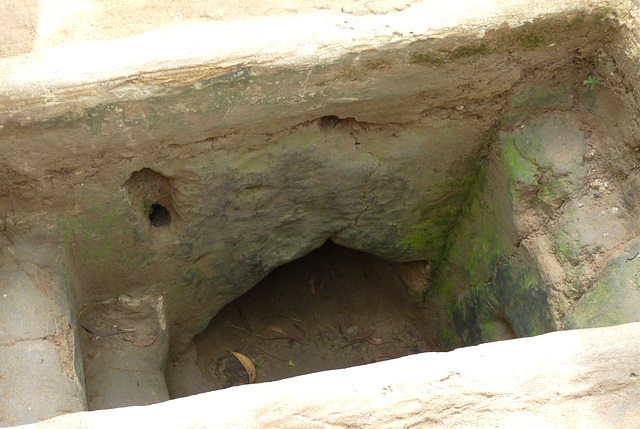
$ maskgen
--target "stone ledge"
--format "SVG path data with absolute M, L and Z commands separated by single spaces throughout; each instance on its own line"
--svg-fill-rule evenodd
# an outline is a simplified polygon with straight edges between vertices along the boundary
M 601 427 L 636 428 L 640 426 L 640 364 L 640 322 L 607 328 L 557 332 L 536 337 L 486 344 L 445 353 L 427 353 L 349 369 L 323 372 L 276 382 L 236 387 L 143 407 L 133 407 L 68 415 L 25 427 L 36 429 L 107 428 L 129 426 L 135 421 L 150 427 L 324 428 L 329 427 L 461 427 L 574 428 Z
M 368 50 L 402 46 L 412 42 L 431 38 L 460 37 L 481 38 L 486 31 L 505 25 L 515 26 L 552 15 L 596 11 L 604 7 L 621 7 L 624 1 L 597 0 L 539 1 L 518 0 L 498 1 L 483 0 L 474 2 L 456 1 L 435 4 L 429 1 L 416 2 L 406 9 L 385 15 L 369 14 L 361 16 L 325 11 L 231 22 L 208 21 L 162 27 L 134 36 L 104 40 L 74 42 L 32 51 L 27 54 L 0 59 L 0 113 L 16 113 L 28 105 L 45 103 L 52 107 L 79 98 L 84 106 L 98 104 L 99 100 L 89 103 L 87 98 L 139 99 L 161 94 L 169 88 L 183 87 L 210 78 L 228 73 L 240 67 L 293 68 L 332 62 L 345 55 L 361 53 Z

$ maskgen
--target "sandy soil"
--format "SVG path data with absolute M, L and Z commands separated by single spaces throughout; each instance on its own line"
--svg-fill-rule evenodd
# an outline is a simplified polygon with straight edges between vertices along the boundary
M 198 364 L 212 390 L 248 383 L 248 374 L 231 351 L 241 353 L 251 360 L 256 369 L 256 382 L 272 381 L 318 371 L 349 367 L 427 351 L 440 351 L 442 347 L 432 335 L 436 314 L 422 308 L 410 297 L 402 281 L 399 264 L 392 264 L 374 256 L 344 248 L 329 242 L 305 257 L 278 268 L 251 290 L 222 309 L 206 330 L 195 339 L 198 350 Z

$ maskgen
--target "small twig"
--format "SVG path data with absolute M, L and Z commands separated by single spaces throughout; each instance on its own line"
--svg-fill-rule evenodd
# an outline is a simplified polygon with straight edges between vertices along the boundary
M 345 345 L 339 348 L 340 349 L 341 349 L 366 341 L 372 336 L 375 331 L 376 330 L 370 329 L 369 329 L 359 336 L 355 338 L 352 342 Z
M 124 329 L 123 329 L 109 333 L 103 335 L 101 336 L 106 337 L 114 335 L 118 335 L 128 333 L 132 333 L 137 331 L 137 329 L 133 328 L 126 328 Z
M 243 324 L 246 328 L 249 333 L 252 334 L 253 332 L 251 327 L 248 321 L 243 314 L 240 308 L 238 306 L 238 310 L 239 316 Z
M 291 337 L 286 336 L 272 337 L 266 337 L 258 336 L 256 337 L 262 340 L 279 340 L 284 339 L 288 340 L 293 341 Z
M 81 325 L 81 327 L 90 333 L 97 337 L 108 337 L 110 336 L 123 334 L 136 332 L 137 330 L 135 328 L 131 328 L 119 329 L 113 332 L 105 333 L 103 334 L 96 330 L 93 330 L 84 325 Z
M 344 348 L 352 346 L 356 344 L 365 342 L 367 340 L 365 339 L 359 339 L 347 344 L 340 347 L 338 348 L 340 349 L 344 349 Z
M 225 325 L 226 325 L 232 328 L 245 332 L 250 335 L 252 334 L 244 328 L 243 328 L 228 321 L 225 321 Z
M 293 324 L 293 326 L 299 330 L 301 333 L 302 331 L 303 336 L 306 337 L 306 333 L 304 329 L 298 325 L 297 324 Z
M 88 332 L 92 334 L 97 336 L 97 334 L 95 332 L 84 325 L 82 325 L 80 326 Z
M 275 359 L 283 362 L 287 362 L 287 360 L 285 359 L 278 358 L 255 344 L 239 335 L 233 332 L 230 332 L 234 335 L 238 337 L 249 344 L 255 347 L 259 350 L 266 354 Z
M 384 359 L 395 359 L 400 357 L 400 355 L 393 355 L 385 354 L 381 354 L 377 356 L 379 357 L 377 358 Z
M 288 333 L 278 326 L 270 325 L 265 328 L 265 330 L 271 330 L 269 331 L 275 332 L 289 338 L 291 340 L 297 342 L 301 344 L 304 344 L 302 340 L 302 339 Z

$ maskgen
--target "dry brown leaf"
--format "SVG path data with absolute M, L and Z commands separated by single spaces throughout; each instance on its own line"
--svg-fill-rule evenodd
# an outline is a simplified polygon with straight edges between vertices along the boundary
M 389 341 L 385 341 L 379 338 L 374 337 L 372 338 L 368 338 L 367 336 L 366 341 L 369 343 L 373 345 L 381 345 L 386 343 Z
M 375 331 L 374 329 L 369 329 L 367 330 L 361 334 L 355 337 L 354 340 L 362 340 L 366 339 L 368 340 Z
M 290 334 L 285 331 L 277 326 L 272 325 L 268 325 L 265 329 L 270 330 L 279 334 L 283 335 L 284 337 L 297 342 L 303 345 L 303 341 L 298 337 Z
M 286 337 L 290 337 L 290 335 L 285 331 L 277 326 L 272 325 L 268 325 L 265 329 L 270 330 L 274 332 L 278 333 Z
M 240 362 L 245 369 L 249 378 L 249 383 L 253 383 L 256 378 L 256 370 L 254 365 L 249 358 L 244 355 L 243 354 L 231 351 L 231 352 Z

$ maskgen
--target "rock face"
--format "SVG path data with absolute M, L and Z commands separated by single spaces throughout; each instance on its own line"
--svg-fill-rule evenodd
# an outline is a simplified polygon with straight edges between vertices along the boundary
M 535 335 L 567 327 L 579 328 L 637 321 L 638 288 L 635 282 L 638 194 L 637 57 L 639 53 L 634 2 L 581 1 L 536 3 L 514 2 L 475 2 L 469 9 L 429 2 L 360 2 L 317 7 L 310 3 L 295 13 L 242 1 L 233 9 L 217 10 L 208 2 L 181 2 L 184 13 L 170 26 L 165 15 L 143 3 L 114 7 L 111 16 L 98 9 L 39 8 L 37 38 L 23 31 L 23 25 L 34 25 L 35 4 L 5 3 L 14 12 L 1 17 L 14 31 L 0 62 L 0 239 L 1 245 L 0 380 L 8 386 L 0 403 L 0 424 L 18 424 L 83 409 L 149 403 L 164 400 L 180 381 L 194 378 L 192 339 L 225 304 L 244 293 L 274 269 L 319 247 L 327 240 L 397 262 L 428 261 L 432 272 L 415 277 L 407 265 L 405 282 L 424 305 L 445 309 L 446 316 L 435 333 L 451 347 L 505 338 Z M 124 373 L 134 372 L 139 393 L 128 395 L 119 392 Z M 97 24 L 93 39 L 79 43 L 79 22 Z M 53 379 L 44 387 L 27 384 L 35 368 Z M 122 32 L 114 34 L 108 20 L 122 17 Z M 261 16 L 253 20 L 221 22 L 239 14 Z
M 597 427 L 636 428 L 640 423 L 640 364 L 637 357 L 640 352 L 640 325 L 636 323 L 607 328 L 552 333 L 537 337 L 492 343 L 445 353 L 427 353 L 370 365 L 303 376 L 276 382 L 237 387 L 143 407 L 80 413 L 57 418 L 28 427 L 36 429 L 73 428 L 104 428 L 130 425 L 132 421 L 143 421 L 152 427 L 227 427 L 258 428 L 267 427 L 290 428 L 359 427 L 483 428 L 506 427 L 531 428 L 592 428 Z

